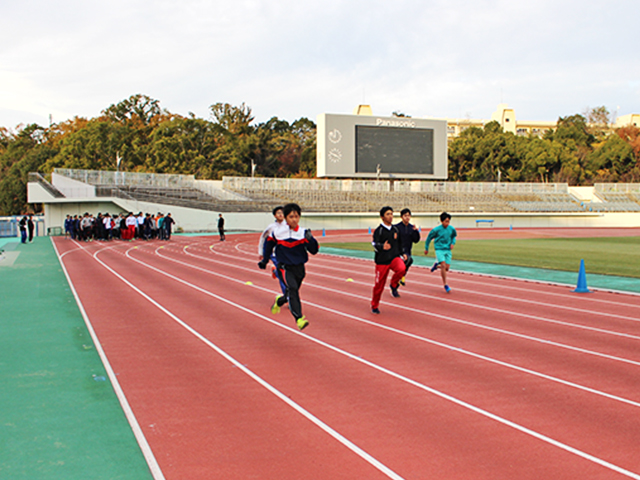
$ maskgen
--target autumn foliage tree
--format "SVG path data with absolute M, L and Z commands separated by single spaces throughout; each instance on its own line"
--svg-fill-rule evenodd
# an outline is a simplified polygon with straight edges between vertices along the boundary
M 291 122 L 274 117 L 262 123 L 255 123 L 251 108 L 244 104 L 213 103 L 208 119 L 171 113 L 161 108 L 159 101 L 142 94 L 136 94 L 103 110 L 100 116 L 89 119 L 78 117 L 45 128 L 35 124 L 18 127 L 15 131 L 0 127 L 0 214 L 17 214 L 27 210 L 26 187 L 29 172 L 51 173 L 54 168 L 64 168 L 183 174 L 193 174 L 199 179 L 220 179 L 224 176 L 300 177 L 313 178 L 316 173 L 316 124 L 305 117 Z M 546 132 L 543 136 L 521 136 L 504 132 L 498 122 L 490 122 L 482 128 L 470 127 L 449 144 L 449 181 L 565 182 L 572 184 L 589 184 L 596 181 L 640 181 L 640 133 L 636 127 L 625 127 L 617 130 L 615 135 L 604 134 L 603 126 L 608 120 L 608 111 L 603 107 L 587 110 L 587 116 L 575 115 L 559 118 L 555 130 Z

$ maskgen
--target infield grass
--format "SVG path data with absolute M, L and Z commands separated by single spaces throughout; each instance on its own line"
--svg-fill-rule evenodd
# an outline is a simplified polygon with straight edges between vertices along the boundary
M 453 264 L 458 260 L 569 271 L 578 271 L 580 260 L 584 258 L 586 273 L 593 273 L 640 278 L 640 237 L 601 237 L 595 238 L 514 239 L 470 240 L 459 239 L 453 250 Z M 367 241 L 357 243 L 322 243 L 328 247 L 356 250 L 371 251 L 373 247 Z M 424 240 L 413 247 L 413 256 L 424 256 Z M 427 257 L 434 257 L 433 243 Z

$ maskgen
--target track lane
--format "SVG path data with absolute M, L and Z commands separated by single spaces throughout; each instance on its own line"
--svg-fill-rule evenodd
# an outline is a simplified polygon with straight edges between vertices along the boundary
M 624 372 L 620 372 L 619 365 L 612 363 L 604 366 L 596 361 L 598 357 L 633 364 L 633 360 L 630 360 L 616 356 L 609 356 L 591 351 L 584 351 L 570 345 L 559 344 L 554 346 L 566 348 L 579 354 L 583 352 L 597 357 L 593 359 L 589 358 L 585 359 L 577 357 L 570 365 L 575 365 L 580 367 L 579 375 L 581 379 L 593 377 L 593 370 L 601 373 L 600 378 L 612 381 L 611 385 L 617 389 L 621 386 L 626 388 L 618 392 L 621 396 L 629 395 L 629 386 L 634 384 L 619 379 L 626 379 Z M 524 366 L 532 358 L 537 362 L 549 363 L 546 361 L 550 359 L 562 358 L 563 352 L 539 352 L 535 355 L 535 347 L 527 343 L 518 345 L 500 338 L 498 343 L 495 336 L 492 340 L 484 343 L 489 353 L 505 344 L 507 355 L 513 355 L 525 361 Z M 443 312 L 444 315 L 434 313 L 431 308 L 426 312 L 423 307 L 417 309 L 406 306 L 403 302 L 392 299 L 390 304 L 403 311 L 419 313 L 430 319 L 434 317 L 439 318 L 447 322 L 453 321 L 461 324 L 479 328 L 477 323 L 452 319 L 450 312 Z M 409 319 L 409 324 L 405 325 L 401 322 L 407 323 L 407 319 L 404 315 L 396 316 L 385 316 L 385 322 L 400 322 L 403 328 L 428 328 L 425 334 L 433 336 L 434 330 L 446 332 L 451 328 L 447 325 L 442 326 L 438 323 L 413 322 Z M 475 345 L 483 340 L 477 333 L 464 328 L 455 332 L 454 338 L 465 339 L 474 343 L 474 348 L 482 348 Z M 516 338 L 523 338 L 546 345 L 554 345 L 549 341 L 534 337 L 528 338 L 508 331 L 494 330 L 489 330 L 504 335 L 512 336 Z M 344 295 L 354 298 L 359 298 L 364 302 L 369 298 L 351 293 L 337 291 L 331 288 L 315 285 L 315 288 L 320 288 L 333 295 Z M 554 368 L 559 368 L 560 375 L 566 375 L 565 362 L 557 361 Z M 362 309 L 358 308 L 353 313 L 362 315 Z M 235 266 L 234 268 L 253 272 L 253 270 Z M 201 260 L 216 262 L 216 260 L 200 257 Z M 534 363 L 532 368 L 536 368 L 538 363 Z M 480 326 L 481 330 L 488 328 Z M 597 384 L 592 387 L 598 388 Z M 573 340 L 572 336 L 569 341 Z
M 162 312 L 142 313 L 149 310 L 149 301 L 112 275 L 104 275 L 104 269 L 95 262 L 83 263 L 83 274 L 99 276 L 104 282 L 98 297 L 108 291 L 131 307 L 129 316 L 105 317 L 102 303 L 88 284 L 79 281 L 78 289 L 91 306 L 88 310 L 123 387 L 158 459 L 166 478 L 211 478 L 212 471 L 224 478 L 297 478 L 301 475 L 313 476 L 320 467 L 326 478 L 352 478 L 365 471 L 368 478 L 388 478 L 351 454 L 335 442 L 328 441 L 326 433 L 311 424 L 218 355 L 212 355 L 211 350 Z M 122 253 L 103 252 L 110 257 L 105 260 L 117 268 L 125 268 L 128 276 L 171 304 L 177 299 L 184 305 L 194 307 L 202 298 L 189 288 L 177 286 L 157 275 L 150 281 L 147 269 L 135 269 Z M 218 318 L 238 316 L 236 309 L 217 306 Z M 341 459 L 336 464 L 324 462 L 326 458 Z M 201 316 L 203 307 L 211 306 L 208 302 L 195 310 Z
M 303 294 L 303 299 L 306 298 L 306 296 L 305 298 L 306 293 L 304 293 Z M 392 347 L 388 347 L 391 349 L 392 349 Z M 596 478 L 598 477 L 594 477 L 592 478 Z M 455 477 L 450 477 L 453 478 Z M 138 253 L 137 251 L 136 253 Z M 306 292 L 306 290 L 304 291 Z

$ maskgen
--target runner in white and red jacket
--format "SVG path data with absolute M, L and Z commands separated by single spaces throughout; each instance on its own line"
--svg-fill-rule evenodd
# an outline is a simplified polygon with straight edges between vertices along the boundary
M 263 258 L 257 265 L 264 270 L 274 249 L 280 275 L 284 280 L 286 287 L 286 295 L 277 295 L 271 313 L 279 313 L 282 306 L 287 303 L 299 329 L 304 329 L 309 323 L 302 313 L 299 290 L 306 273 L 305 264 L 308 260 L 308 253 L 315 255 L 319 249 L 318 241 L 312 236 L 311 230 L 299 227 L 301 210 L 298 204 L 291 203 L 284 206 L 283 211 L 286 223 L 274 229 L 264 244 Z

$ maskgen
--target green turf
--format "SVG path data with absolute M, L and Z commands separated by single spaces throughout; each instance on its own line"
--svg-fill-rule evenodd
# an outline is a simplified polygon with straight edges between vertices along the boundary
M 0 264 L 0 290 L 2 297 L 0 313 L 0 422 L 0 478 L 16 480 L 152 479 L 151 474 L 115 394 L 57 259 L 49 238 L 36 238 L 32 244 L 16 244 L 17 259 L 9 266 Z
M 640 237 L 603 237 L 599 238 L 510 239 L 478 240 L 458 240 L 453 252 L 454 259 L 467 261 L 540 268 L 565 271 L 575 271 L 581 259 L 585 260 L 586 273 L 592 273 L 640 278 Z M 372 250 L 371 244 L 367 242 L 357 243 L 324 243 L 327 247 L 366 251 Z M 424 242 L 420 242 L 413 249 L 414 256 L 423 255 Z M 428 256 L 433 257 L 433 244 Z

